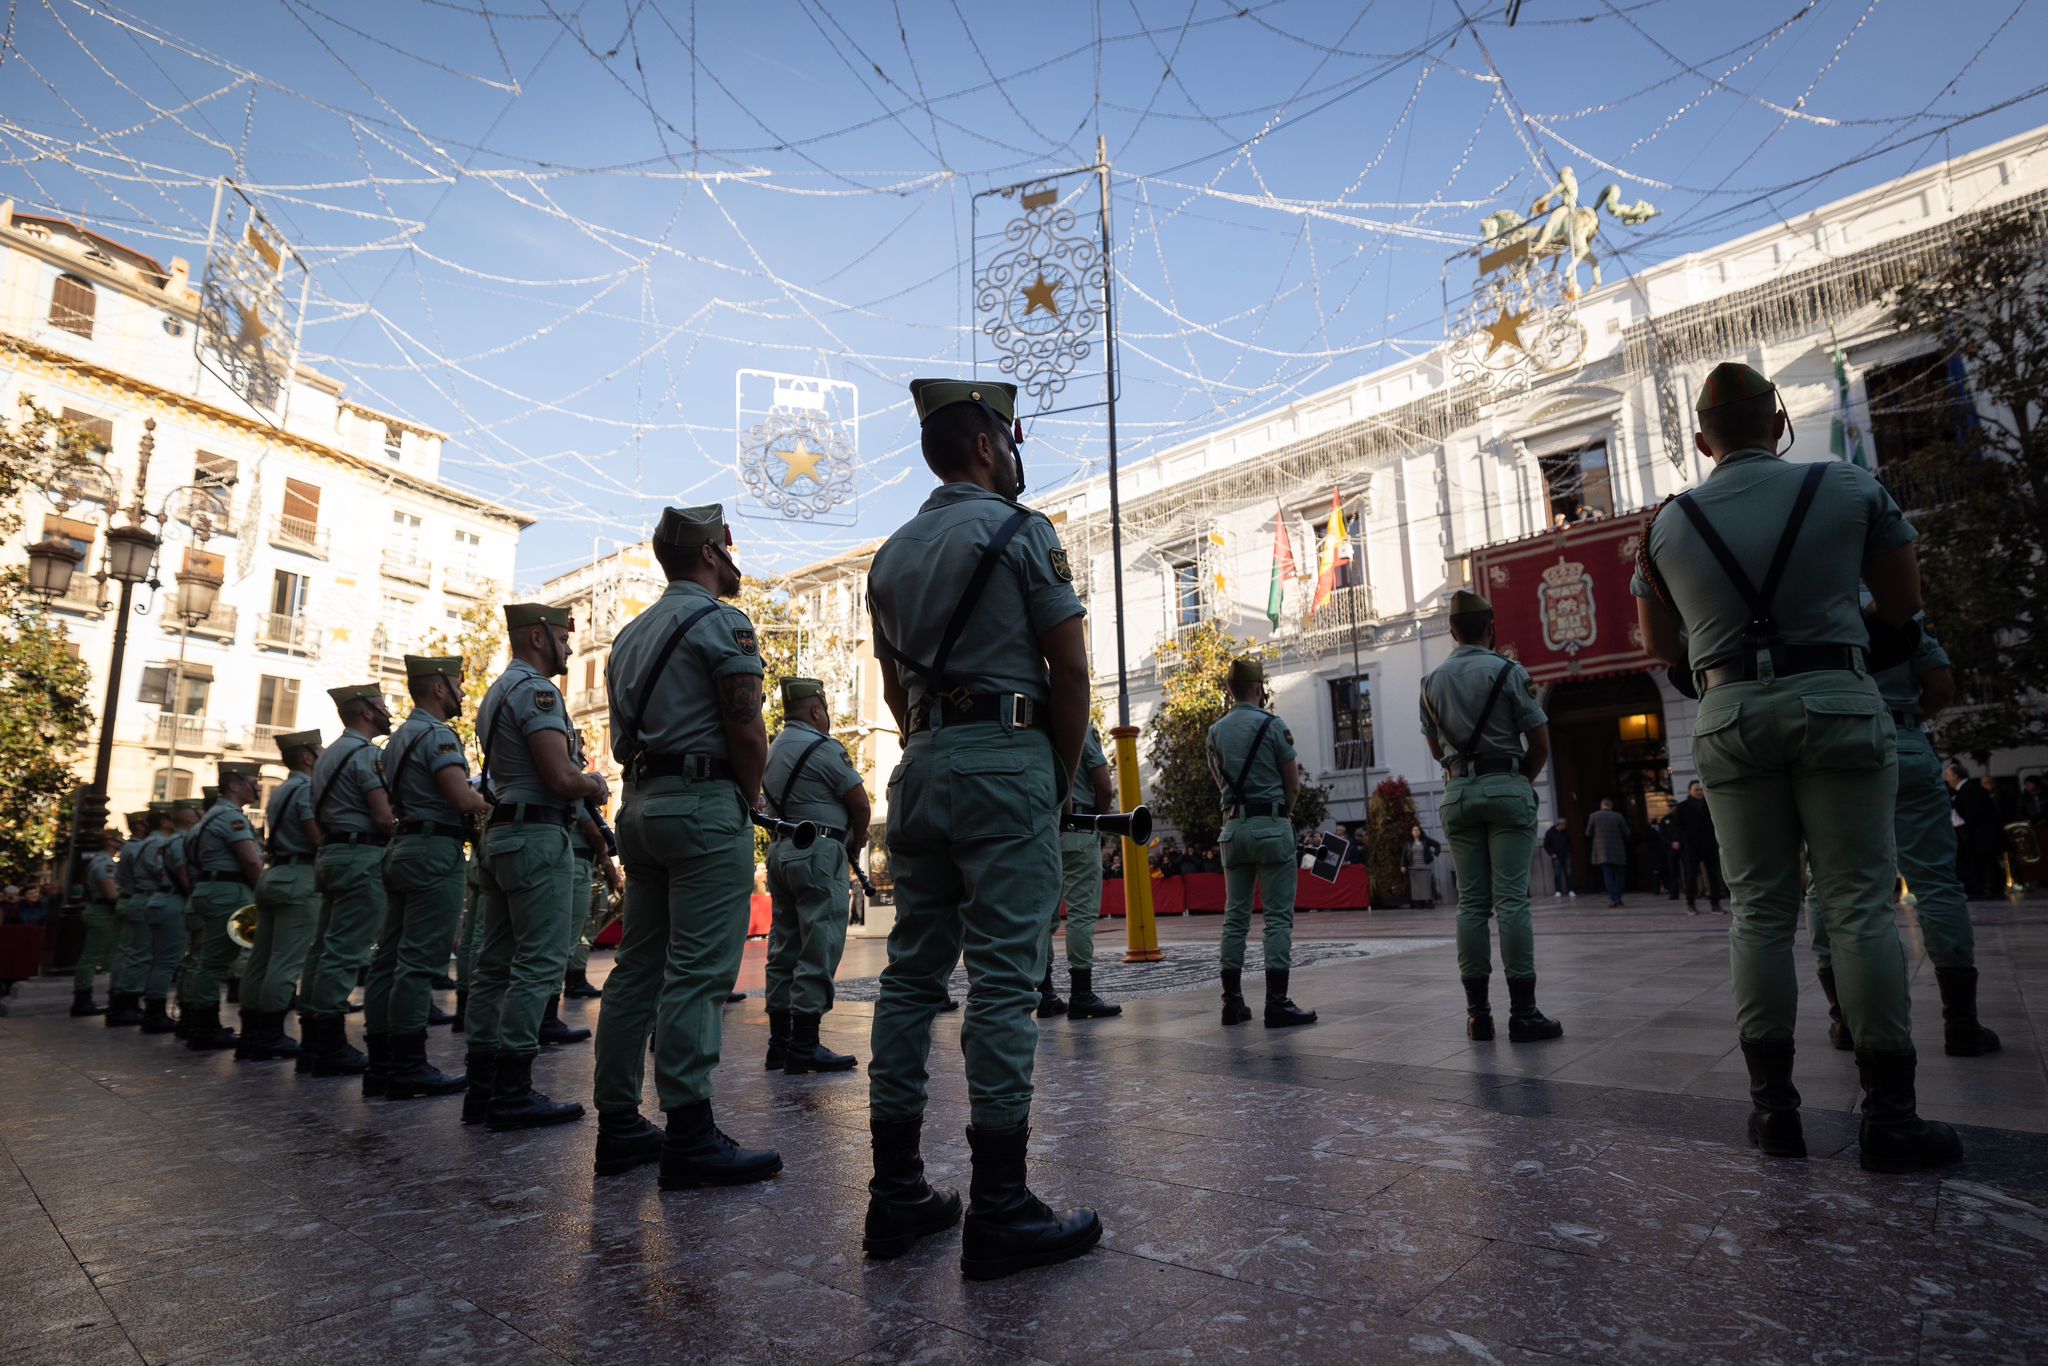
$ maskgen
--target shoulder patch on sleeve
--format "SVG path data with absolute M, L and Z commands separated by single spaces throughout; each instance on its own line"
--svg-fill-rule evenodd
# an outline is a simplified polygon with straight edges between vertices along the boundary
M 241 818 L 237 818 L 231 827 L 231 831 L 242 832 L 246 832 L 249 828 L 246 820 Z
M 459 751 L 460 747 L 459 742 L 453 741 L 449 741 L 439 745 L 436 753 L 443 754 Z
M 557 694 L 550 688 L 537 691 L 534 700 L 536 708 L 542 712 L 550 712 L 554 710 L 557 700 Z
M 382 757 L 380 755 L 372 760 L 372 769 L 378 776 L 382 777 L 385 773 L 385 769 Z
M 1295 738 L 1290 730 L 1283 727 L 1282 734 L 1286 743 L 1292 746 L 1295 742 Z
M 1051 571 L 1056 578 L 1063 582 L 1071 583 L 1073 578 L 1070 560 L 1067 552 L 1062 547 L 1053 547 L 1048 552 L 1048 559 Z
M 750 656 L 758 655 L 758 648 L 756 632 L 751 626 L 734 628 L 733 635 L 736 646 L 744 654 Z
M 1538 686 L 1533 679 L 1525 679 L 1525 685 L 1528 696 L 1533 700 L 1538 694 Z

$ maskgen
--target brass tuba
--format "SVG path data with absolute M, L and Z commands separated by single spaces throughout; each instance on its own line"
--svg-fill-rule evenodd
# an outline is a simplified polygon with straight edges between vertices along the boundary
M 230 940 L 239 948 L 245 950 L 252 948 L 258 925 L 257 907 L 252 903 L 238 909 L 228 922 L 227 931 Z

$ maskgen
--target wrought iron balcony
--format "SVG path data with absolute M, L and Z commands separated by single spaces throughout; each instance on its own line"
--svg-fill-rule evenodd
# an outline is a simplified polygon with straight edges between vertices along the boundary
M 149 735 L 154 746 L 168 750 L 174 745 L 181 753 L 202 754 L 221 752 L 226 746 L 226 728 L 223 723 L 203 716 L 183 715 L 159 711 L 151 721 Z
M 259 647 L 312 657 L 318 654 L 321 634 L 319 628 L 301 616 L 276 613 L 261 613 L 255 642 Z
M 316 521 L 281 513 L 273 522 L 269 539 L 273 546 L 324 559 L 328 556 L 328 534 Z
M 386 547 L 381 555 L 381 571 L 384 577 L 423 586 L 431 581 L 432 565 L 407 549 Z
M 238 625 L 238 608 L 216 602 L 212 611 L 205 617 L 189 625 L 190 635 L 222 641 L 234 640 Z M 167 613 L 160 624 L 167 634 L 175 635 L 187 629 L 187 624 L 175 614 Z
M 476 599 L 486 596 L 490 587 L 490 581 L 468 566 L 450 566 L 444 571 L 443 588 L 445 592 Z

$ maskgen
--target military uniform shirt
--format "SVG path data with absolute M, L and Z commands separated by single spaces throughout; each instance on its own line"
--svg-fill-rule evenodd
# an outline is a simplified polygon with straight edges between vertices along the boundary
M 1440 666 L 1422 679 L 1421 732 L 1438 742 L 1446 761 L 1459 757 L 1458 744 L 1470 735 L 1506 657 L 1477 644 L 1459 644 Z M 1521 734 L 1547 723 L 1547 715 L 1535 701 L 1535 687 L 1524 666 L 1514 662 L 1482 735 L 1472 738 L 1470 756 L 1508 755 L 1522 757 Z
M 133 877 L 136 889 L 144 897 L 154 896 L 168 887 L 163 860 L 164 849 L 173 836 L 159 831 L 146 836 L 138 846 Z
M 103 851 L 90 856 L 86 865 L 86 878 L 88 895 L 92 899 L 100 899 L 101 894 L 98 883 L 102 879 L 111 879 L 120 882 L 115 857 Z
M 1073 807 L 1078 812 L 1094 812 L 1096 797 L 1092 775 L 1095 770 L 1108 767 L 1108 761 L 1101 745 L 1096 729 L 1091 724 L 1086 733 L 1082 757 L 1073 779 L 1070 792 Z
M 1888 707 L 1917 719 L 1924 715 L 1920 697 L 1920 679 L 1926 674 L 1951 667 L 1951 661 L 1938 639 L 1925 625 L 1923 616 L 1921 636 L 1910 659 L 1875 673 L 1875 680 Z
M 394 810 L 404 819 L 450 824 L 462 824 L 463 817 L 446 801 L 435 778 L 444 768 L 460 767 L 466 779 L 469 768 L 460 738 L 451 726 L 417 707 L 387 742 L 382 760 L 384 780 L 391 793 Z
M 144 841 L 140 839 L 129 839 L 122 846 L 117 866 L 116 879 L 121 896 L 125 898 L 138 894 L 140 890 L 137 879 L 139 868 L 139 854 Z
M 846 829 L 849 820 L 842 798 L 863 782 L 841 743 L 829 737 L 813 751 L 777 814 L 789 821 L 808 820 L 837 829 Z M 792 770 L 801 755 L 819 740 L 821 732 L 804 722 L 791 720 L 777 736 L 769 749 L 762 786 L 771 803 L 781 803 Z
M 633 736 L 637 730 L 638 748 L 649 755 L 674 756 L 692 754 L 729 758 L 716 680 L 743 674 L 764 675 L 754 625 L 740 609 L 719 602 L 709 590 L 691 581 L 670 582 L 662 597 L 619 631 L 606 665 L 614 758 L 624 766 L 633 758 Z M 717 608 L 701 616 L 669 657 L 649 696 L 645 716 L 637 715 L 636 706 L 647 677 L 670 634 L 679 624 L 715 603 Z
M 1284 803 L 1286 794 L 1280 765 L 1297 757 L 1291 733 L 1276 716 L 1264 729 L 1257 757 L 1252 759 L 1240 789 L 1231 789 L 1240 769 L 1245 769 L 1249 746 L 1271 713 L 1249 702 L 1238 702 L 1208 730 L 1205 746 L 1211 773 L 1221 782 L 1222 801 L 1226 812 L 1239 801 L 1250 803 Z
M 300 857 L 314 854 L 316 850 L 304 830 L 302 823 L 312 817 L 312 788 L 310 778 L 302 772 L 294 772 L 273 791 L 266 806 L 265 825 L 267 834 L 266 853 L 272 859 L 288 856 Z
M 1878 555 L 1916 540 L 1917 534 L 1889 493 L 1868 471 L 1846 462 L 1828 462 L 1771 606 L 1784 640 L 1796 644 L 1864 646 L 1869 642 L 1859 605 L 1860 570 Z M 1750 611 L 1682 509 L 1666 507 L 1649 530 L 1651 557 L 1689 634 L 1688 663 L 1696 671 L 1739 658 Z M 1758 590 L 1787 522 L 1807 466 L 1777 459 L 1768 450 L 1752 449 L 1727 454 L 1691 496 Z M 1654 598 L 1652 586 L 1639 570 L 1630 584 L 1635 597 Z M 1843 553 L 1845 546 L 1858 549 L 1853 557 Z
M 256 837 L 242 809 L 224 799 L 220 799 L 202 815 L 201 823 L 193 828 L 187 847 L 190 867 L 200 872 L 239 872 L 241 866 L 232 847 L 238 843 L 256 843 Z
M 321 755 L 311 776 L 313 805 L 323 832 L 346 834 L 368 834 L 378 832 L 367 805 L 367 793 L 383 790 L 385 785 L 377 765 L 382 753 L 369 739 L 353 731 L 345 733 Z
M 875 556 L 870 574 L 870 611 L 878 627 L 893 649 L 924 666 L 933 663 L 947 624 L 987 545 L 1020 505 L 974 485 L 950 482 L 932 493 L 912 520 L 892 534 Z M 1049 672 L 1036 644 L 1045 633 L 1085 611 L 1071 584 L 1071 567 L 1051 522 L 1033 511 L 1008 544 L 947 661 L 947 674 L 972 692 L 1021 693 L 1042 705 L 1050 700 Z M 922 704 L 932 682 L 909 666 L 898 666 L 912 707 Z
M 527 803 L 565 809 L 570 805 L 546 786 L 533 759 L 528 737 L 552 730 L 562 732 L 573 744 L 574 730 L 567 717 L 565 703 L 553 682 L 527 663 L 515 658 L 489 689 L 478 709 L 477 734 L 486 738 L 488 782 L 491 797 L 499 804 Z

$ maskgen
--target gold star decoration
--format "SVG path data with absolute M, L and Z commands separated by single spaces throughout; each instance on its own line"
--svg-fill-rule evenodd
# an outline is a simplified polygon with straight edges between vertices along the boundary
M 786 471 L 783 487 L 790 487 L 800 478 L 808 478 L 815 483 L 821 482 L 817 472 L 817 465 L 824 457 L 824 453 L 809 451 L 800 437 L 790 449 L 776 452 L 777 457 L 785 463 Z
M 1034 284 L 1024 286 L 1023 292 L 1027 304 L 1023 315 L 1028 318 L 1040 308 L 1055 317 L 1060 316 L 1060 310 L 1054 297 L 1055 285 L 1047 280 L 1040 268 Z
M 1497 320 L 1483 330 L 1491 337 L 1486 354 L 1488 358 L 1503 344 L 1511 346 L 1518 350 L 1526 350 L 1520 342 L 1519 328 L 1529 315 L 1527 311 L 1510 315 L 1504 308 Z
M 236 307 L 240 317 L 240 327 L 237 339 L 237 346 L 248 348 L 259 346 L 269 330 L 262 320 L 259 307 L 237 302 Z

